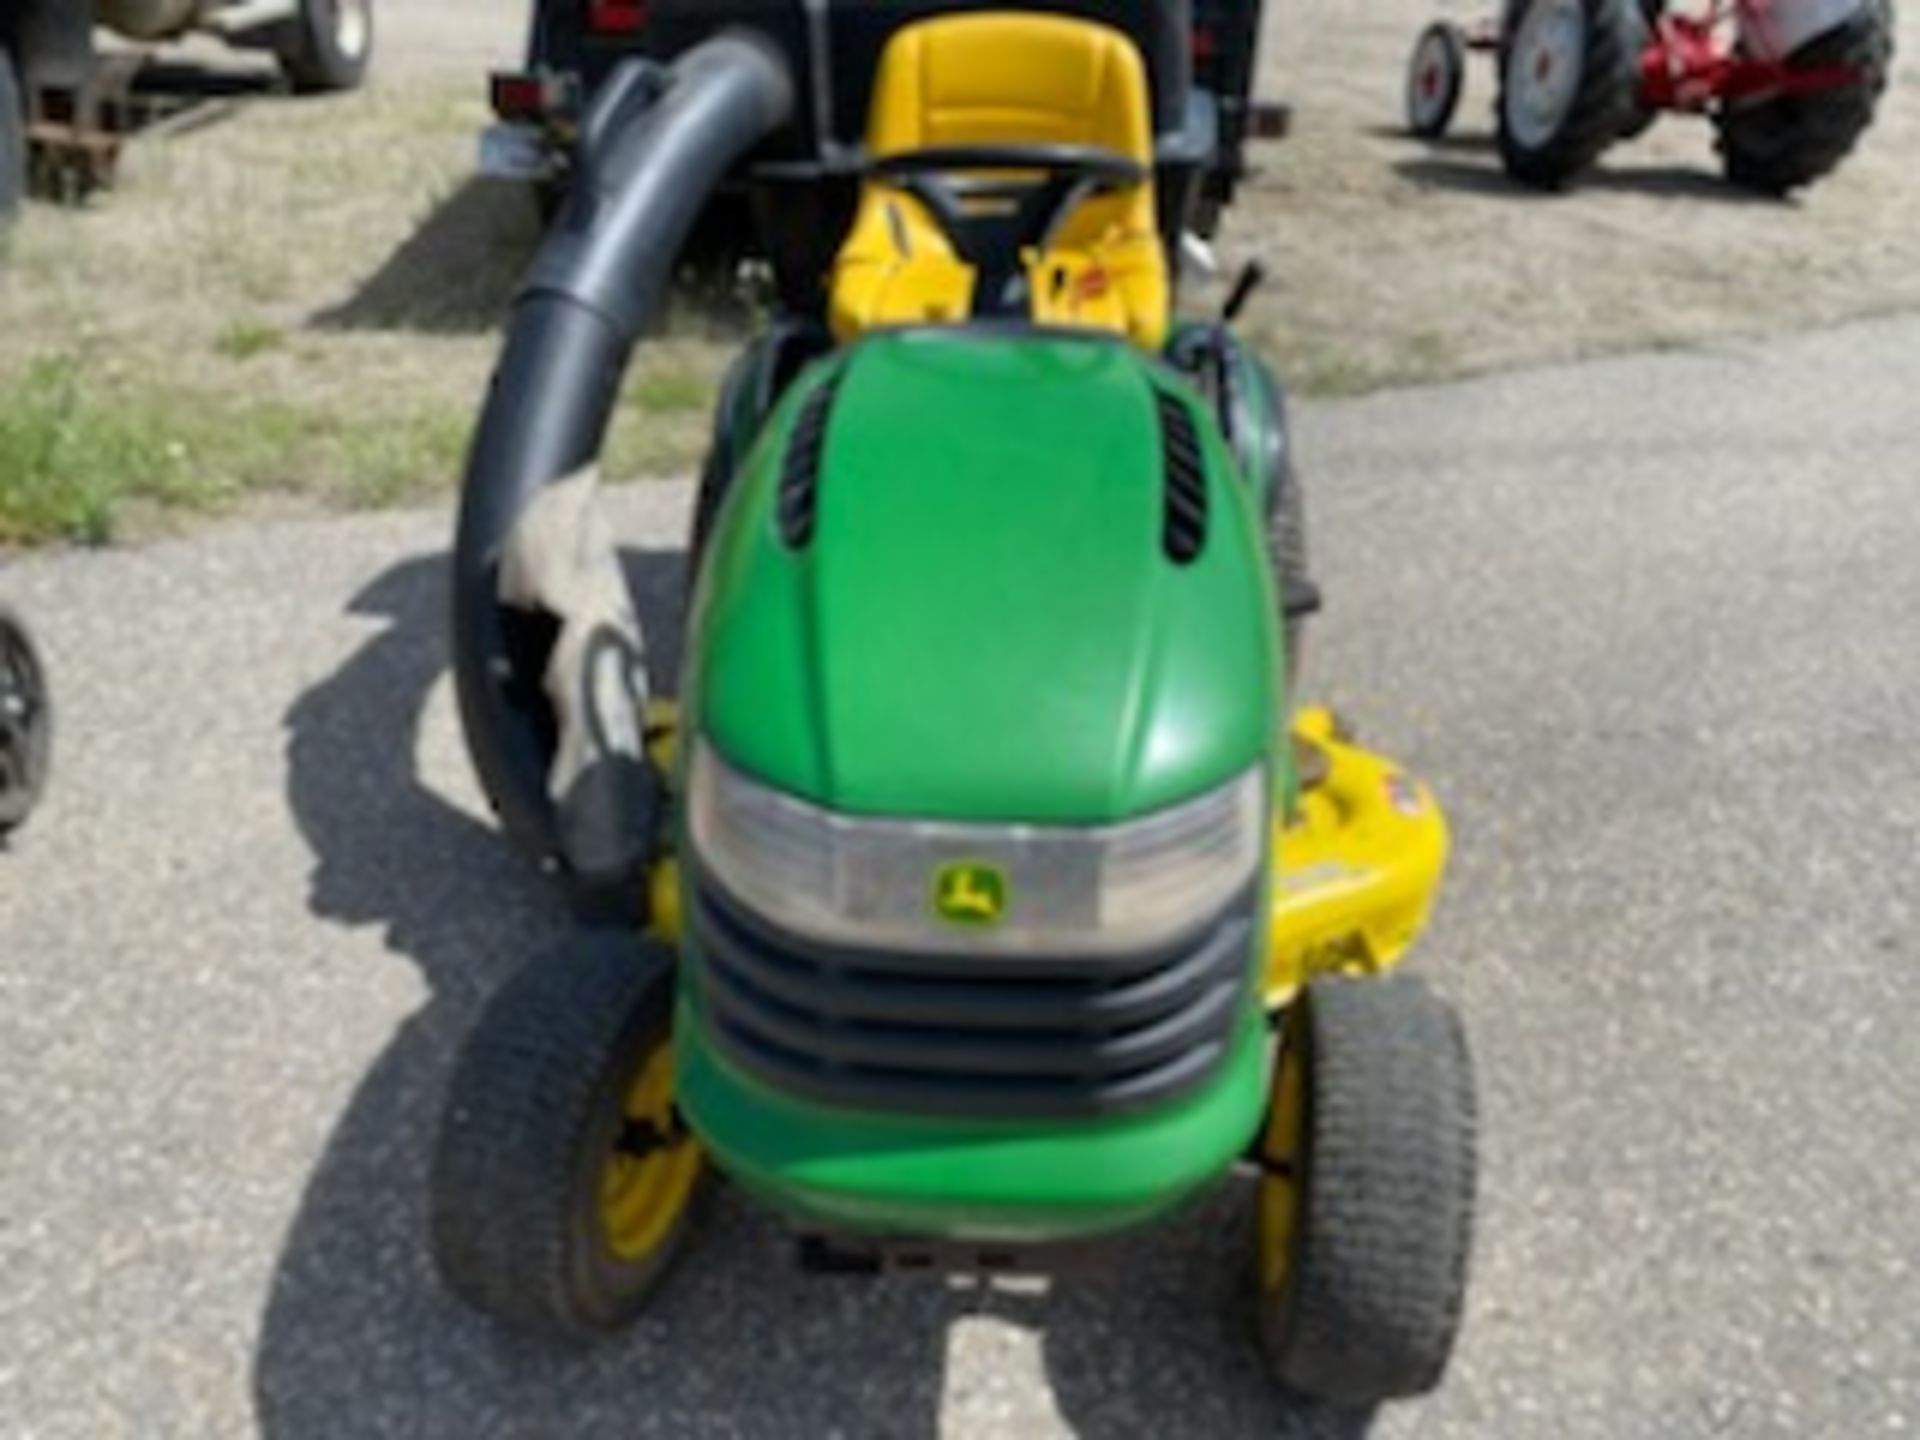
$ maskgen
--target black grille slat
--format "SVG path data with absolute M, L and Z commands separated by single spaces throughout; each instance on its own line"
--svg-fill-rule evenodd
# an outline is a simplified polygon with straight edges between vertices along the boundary
M 966 1114 L 1097 1114 L 1167 1099 L 1205 1078 L 1223 1055 L 1249 987 L 1252 897 L 1203 932 L 1163 952 L 1122 959 L 1051 960 L 1040 975 L 1022 973 L 1017 960 L 955 956 L 889 956 L 817 946 L 774 933 L 705 881 L 694 888 L 691 955 L 705 1012 L 728 1058 L 775 1083 L 812 1097 L 867 1108 L 927 1108 Z
M 702 906 L 702 937 L 713 960 L 770 998 L 830 1015 L 857 1015 L 865 1019 L 909 1025 L 932 1025 L 952 1029 L 1046 1030 L 1070 1034 L 1124 1029 L 1191 1002 L 1217 977 L 1219 962 L 1212 946 L 1198 947 L 1169 965 L 1157 965 L 1137 975 L 1116 964 L 1118 975 L 1106 981 L 1039 976 L 923 975 L 901 970 L 875 974 L 847 965 L 824 966 L 797 960 L 715 905 Z
M 819 478 L 831 408 L 837 385 L 830 380 L 820 385 L 807 397 L 796 420 L 784 460 L 777 500 L 778 524 L 781 537 L 791 547 L 802 548 L 811 542 L 817 514 Z
M 743 1038 L 724 1025 L 719 1032 L 730 1056 L 773 1085 L 813 1098 L 860 1107 L 971 1117 L 1069 1117 L 1116 1113 L 1177 1097 L 1204 1083 L 1227 1057 L 1226 1039 L 1207 1042 L 1158 1067 L 1108 1081 L 1101 1087 L 1099 1104 L 1090 1106 L 1078 1091 L 1054 1081 L 1038 1090 L 1029 1079 L 990 1075 L 936 1076 L 923 1072 L 879 1067 L 822 1066 L 813 1055 L 790 1051 L 761 1037 Z
M 814 1052 L 831 1065 L 900 1069 L 938 1075 L 998 1074 L 1036 1079 L 1092 1079 L 1134 1073 L 1163 1062 L 1211 1037 L 1238 997 L 1232 984 L 1215 983 L 1196 1006 L 1135 1030 L 1101 1035 L 1095 1040 L 1069 1032 L 1025 1030 L 1004 1033 L 854 1021 L 813 1013 L 756 994 L 736 976 L 717 966 L 708 971 L 711 984 L 726 993 L 713 996 L 715 1009 L 736 1029 L 760 1033 L 790 1047 Z
M 1167 555 L 1177 563 L 1187 564 L 1198 556 L 1206 540 L 1208 513 L 1206 473 L 1203 454 L 1190 412 L 1176 396 L 1167 391 L 1155 391 L 1162 441 L 1164 500 L 1163 543 Z

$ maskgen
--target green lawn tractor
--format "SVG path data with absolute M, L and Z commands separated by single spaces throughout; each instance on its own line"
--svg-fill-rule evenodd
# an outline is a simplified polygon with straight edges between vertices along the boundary
M 1462 1028 L 1438 997 L 1392 971 L 1425 923 L 1445 864 L 1446 826 L 1427 788 L 1288 695 L 1300 621 L 1312 606 L 1280 389 L 1257 359 L 1220 323 L 1175 323 L 1171 253 L 1183 221 L 1156 186 L 1206 155 L 1155 129 L 1151 86 L 1179 80 L 1126 30 L 1059 13 L 974 11 L 909 18 L 886 41 L 870 89 L 859 198 L 814 312 L 780 314 L 728 377 L 698 498 L 688 634 L 676 708 L 648 695 L 642 639 L 594 493 L 598 444 L 628 356 L 705 196 L 724 175 L 746 176 L 805 105 L 808 66 L 763 29 L 725 30 L 664 67 L 616 75 L 589 118 L 581 172 L 520 299 L 471 459 L 455 550 L 453 655 L 469 748 L 506 829 L 566 880 L 583 913 L 575 943 L 526 967 L 494 996 L 456 1068 L 433 1171 L 432 1242 L 450 1287 L 483 1310 L 533 1331 L 594 1334 L 632 1318 L 684 1248 L 704 1188 L 720 1178 L 787 1218 L 805 1253 L 835 1266 L 1045 1270 L 1054 1256 L 1162 1220 L 1223 1183 L 1249 1188 L 1249 1273 L 1274 1374 L 1289 1389 L 1356 1406 L 1426 1391 L 1441 1378 L 1462 1310 L 1475 1172 L 1473 1092 Z

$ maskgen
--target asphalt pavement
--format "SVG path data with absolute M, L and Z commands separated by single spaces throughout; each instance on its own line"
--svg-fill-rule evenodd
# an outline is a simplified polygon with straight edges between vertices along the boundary
M 1913 880 L 1920 823 L 1920 321 L 1908 317 L 1799 338 L 1625 358 L 1313 406 L 1297 417 L 1326 613 L 1312 634 L 1308 684 L 1427 776 L 1453 815 L 1458 850 L 1437 925 L 1411 961 L 1463 1007 L 1478 1056 L 1485 1125 L 1483 1197 L 1470 1316 L 1445 1388 L 1377 1416 L 1377 1436 L 1865 1437 L 1920 1427 L 1919 937 Z M 1291 1410 L 1269 1394 L 1250 1344 L 1244 1188 L 1070 1278 L 987 1292 L 932 1280 L 826 1281 L 797 1274 L 775 1224 L 726 1197 L 654 1312 L 631 1336 L 581 1354 L 512 1342 L 439 1291 L 423 1246 L 424 1163 L 451 1057 L 488 989 L 564 928 L 556 905 L 485 821 L 459 748 L 444 671 L 446 510 L 218 528 L 178 543 L 31 558 L 0 572 L 0 592 L 37 626 L 58 692 L 58 770 L 44 810 L 0 859 L 0 1434 L 11 1436 L 998 1436 L 1175 1437 L 1354 1433 L 1361 1424 Z M 671 628 L 685 487 L 627 488 L 615 508 L 656 631 Z

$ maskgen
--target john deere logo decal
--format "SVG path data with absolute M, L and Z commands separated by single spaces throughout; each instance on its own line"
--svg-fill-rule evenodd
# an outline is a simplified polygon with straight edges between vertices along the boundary
M 1005 872 L 994 865 L 968 861 L 955 861 L 942 866 L 935 874 L 933 893 L 934 910 L 941 919 L 957 925 L 981 927 L 994 925 L 1004 917 L 1008 902 L 1008 884 Z

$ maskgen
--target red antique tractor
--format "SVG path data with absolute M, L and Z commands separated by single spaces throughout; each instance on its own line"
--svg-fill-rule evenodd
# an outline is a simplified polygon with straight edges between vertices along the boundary
M 1778 196 L 1826 175 L 1847 155 L 1870 124 L 1891 63 L 1893 18 L 1891 0 L 1709 0 L 1691 14 L 1668 10 L 1663 0 L 1509 0 L 1500 16 L 1468 29 L 1443 20 L 1426 27 L 1415 47 L 1407 76 L 1406 121 L 1412 134 L 1433 139 L 1445 133 L 1459 102 L 1469 50 L 1494 55 L 1500 81 L 1496 113 L 1501 158 L 1513 178 L 1541 188 L 1557 188 L 1593 163 L 1611 142 L 1641 134 L 1664 110 L 1704 114 L 1713 119 L 1727 179 Z

